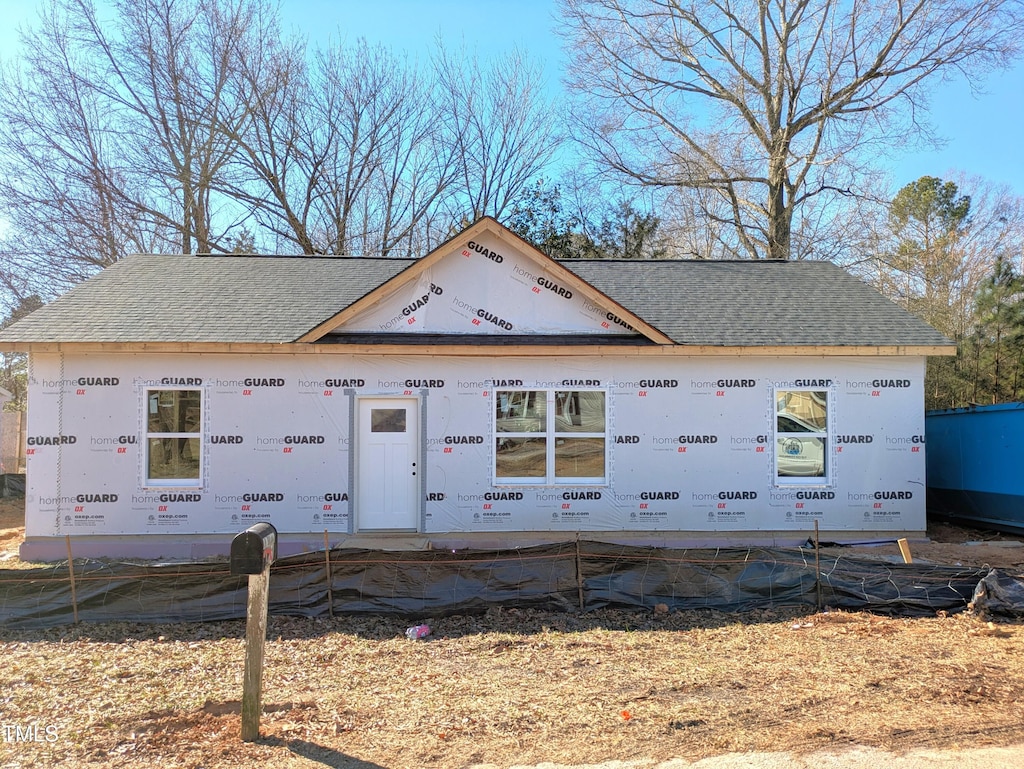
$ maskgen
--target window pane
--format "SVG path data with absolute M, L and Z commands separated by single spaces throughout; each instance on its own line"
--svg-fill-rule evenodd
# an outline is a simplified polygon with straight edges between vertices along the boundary
M 496 432 L 544 432 L 546 428 L 546 395 L 544 391 L 526 390 L 528 391 L 497 391 L 496 396 L 496 415 L 495 428 Z
M 602 478 L 605 473 L 605 438 L 566 438 L 557 440 L 555 447 L 555 475 L 559 478 Z
M 778 421 L 777 430 L 781 432 L 824 432 L 827 428 L 827 391 L 779 391 L 776 396 Z
M 546 474 L 546 438 L 497 438 L 496 443 L 496 477 L 501 478 L 544 478 Z
M 162 390 L 160 391 L 151 391 L 148 396 L 148 433 L 199 433 L 201 428 L 201 393 L 197 390 Z
M 777 476 L 826 477 L 826 440 L 821 438 L 778 437 L 777 442 Z
M 148 465 L 148 478 L 153 480 L 176 479 L 198 480 L 200 476 L 200 453 L 201 441 L 197 438 L 151 438 L 149 440 Z
M 572 432 L 605 433 L 605 393 L 593 391 L 560 391 L 555 393 L 555 430 L 560 433 Z
M 397 408 L 395 409 L 371 409 L 371 432 L 376 433 L 403 433 L 407 431 L 406 414 L 406 408 Z

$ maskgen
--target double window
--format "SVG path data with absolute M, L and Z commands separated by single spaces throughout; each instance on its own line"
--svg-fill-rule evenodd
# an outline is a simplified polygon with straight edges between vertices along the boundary
M 146 390 L 147 415 L 146 442 L 146 484 L 153 486 L 200 486 L 202 482 L 203 456 L 202 413 L 202 391 L 195 389 L 154 389 Z
M 777 390 L 776 395 L 776 436 L 775 471 L 777 484 L 826 483 L 829 476 L 829 465 L 828 392 L 820 390 Z
M 495 394 L 495 481 L 499 484 L 597 484 L 606 482 L 608 441 L 607 434 L 606 392 L 594 390 L 498 390 Z

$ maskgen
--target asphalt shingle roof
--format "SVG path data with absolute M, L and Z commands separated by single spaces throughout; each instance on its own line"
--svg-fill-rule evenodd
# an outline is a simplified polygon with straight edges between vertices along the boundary
M 412 264 L 413 260 L 287 257 L 134 255 L 122 260 L 5 330 L 0 338 L 28 342 L 181 342 L 290 343 Z
M 680 344 L 722 346 L 830 346 L 953 345 L 944 336 L 832 262 L 815 261 L 658 261 L 565 261 L 561 264 Z
M 126 258 L 0 333 L 0 342 L 135 342 L 289 343 L 307 333 L 416 262 L 408 259 L 243 256 L 165 256 L 141 255 Z M 806 261 L 572 261 L 559 262 L 567 269 L 680 344 L 716 346 L 948 346 L 952 344 L 934 329 L 889 301 L 862 282 L 831 263 Z

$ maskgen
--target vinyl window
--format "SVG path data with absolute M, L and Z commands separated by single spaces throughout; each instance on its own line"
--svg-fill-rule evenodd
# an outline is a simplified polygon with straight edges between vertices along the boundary
M 521 390 L 498 390 L 495 394 L 495 452 L 494 477 L 497 484 L 598 484 L 606 482 L 607 469 L 608 423 L 606 412 L 606 392 L 594 390 L 558 390 L 525 389 Z
M 775 481 L 777 485 L 822 484 L 828 482 L 830 470 L 829 463 L 830 454 L 829 409 L 828 392 L 823 390 L 784 389 L 775 392 Z
M 201 486 L 203 460 L 202 410 L 203 406 L 202 391 L 194 389 L 155 388 L 146 390 L 146 484 L 153 486 Z

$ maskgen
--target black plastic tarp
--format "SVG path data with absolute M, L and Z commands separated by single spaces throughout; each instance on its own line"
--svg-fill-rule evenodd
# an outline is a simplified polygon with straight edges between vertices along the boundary
M 783 606 L 827 607 L 904 615 L 919 615 L 966 610 L 983 577 L 1002 590 L 1000 602 L 1021 607 L 1020 584 L 986 569 L 966 569 L 919 564 L 901 565 L 823 556 L 817 561 L 807 550 L 758 548 L 705 550 L 631 547 L 586 541 L 577 541 L 522 549 L 400 552 L 342 549 L 291 556 L 277 561 L 271 569 L 269 600 L 272 614 L 311 616 L 360 613 L 429 617 L 482 611 L 495 606 L 567 611 L 617 607 L 652 608 L 662 603 L 673 610 L 710 609 L 732 612 Z M 0 571 L 0 624 L 12 627 L 47 627 L 72 623 L 75 609 L 81 622 L 132 621 L 150 622 L 211 621 L 245 617 L 248 578 L 230 574 L 227 561 L 146 565 L 92 561 L 74 564 L 75 598 L 73 606 L 68 565 L 37 569 Z
M 588 609 L 610 606 L 653 607 L 661 602 L 672 609 L 712 608 L 724 611 L 744 611 L 789 605 L 817 605 L 820 573 L 822 607 L 909 615 L 928 615 L 940 610 L 959 611 L 966 608 L 985 570 L 946 567 L 920 564 L 894 565 L 865 560 L 821 556 L 817 564 L 812 551 L 783 549 L 678 550 L 622 547 L 581 542 L 581 564 Z
M 976 613 L 1015 618 L 1024 617 L 1024 576 L 1011 574 L 993 569 L 977 584 L 973 596 L 973 607 Z
M 987 569 L 906 564 L 897 565 L 850 559 L 836 559 L 834 568 L 826 570 L 823 564 L 822 583 L 823 600 L 826 605 L 851 610 L 864 609 L 875 612 L 901 616 L 930 616 L 941 610 L 956 612 L 967 608 L 976 586 Z
M 494 606 L 512 606 L 558 610 L 577 605 L 577 583 L 574 542 L 510 550 L 410 551 L 332 550 L 330 554 L 330 591 L 335 613 L 387 613 L 414 616 L 434 616 L 481 611 Z M 327 563 L 323 551 L 281 560 L 271 569 L 270 610 L 310 616 L 328 614 Z
M 17 474 L 8 473 L 4 474 L 0 474 L 0 497 L 21 497 L 25 496 L 26 480 L 25 474 Z
M 672 609 L 712 608 L 724 611 L 744 611 L 772 606 L 805 604 L 814 601 L 815 573 L 812 561 L 810 569 L 799 551 L 763 549 L 678 550 L 662 548 L 625 547 L 591 542 L 580 542 L 580 558 L 586 608 L 593 609 L 614 606 L 652 607 L 662 603 Z
M 327 579 L 328 563 L 324 551 L 287 557 L 272 564 L 268 608 L 273 615 L 320 616 L 329 614 L 328 595 L 335 612 L 436 616 L 485 610 L 492 606 L 513 606 L 563 610 L 576 605 L 577 585 L 574 543 L 501 551 L 380 551 L 340 549 L 330 551 L 330 590 Z M 80 621 L 98 622 L 124 620 L 147 622 L 211 621 L 246 617 L 247 577 L 230 575 L 227 561 L 149 565 L 92 561 L 74 566 L 76 612 Z M 70 573 L 65 563 L 57 567 L 27 570 L 0 570 L 0 624 L 16 627 L 46 627 L 72 623 L 74 618 Z
M 46 627 L 71 624 L 76 607 L 79 620 L 94 622 L 131 620 L 145 622 L 211 621 L 245 617 L 248 585 L 244 577 L 230 575 L 227 563 L 188 563 L 147 566 L 133 564 L 90 561 L 74 565 L 75 588 L 73 605 L 70 573 L 66 564 L 50 568 L 0 571 L 0 623 L 11 626 Z

